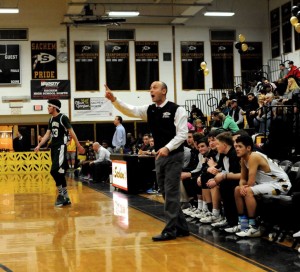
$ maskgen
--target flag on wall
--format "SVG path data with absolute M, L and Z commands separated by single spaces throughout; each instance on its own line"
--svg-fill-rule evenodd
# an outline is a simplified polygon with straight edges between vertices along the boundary
M 31 59 L 32 75 L 32 79 L 56 79 L 57 77 L 57 64 L 56 59 L 57 49 L 57 45 L 56 41 L 32 41 L 31 44 Z
M 234 68 L 233 49 L 233 42 L 225 41 L 211 41 L 211 52 L 212 66 L 213 88 L 216 89 L 229 89 L 233 88 L 234 76 L 234 71 L 233 66 Z
M 201 62 L 204 61 L 204 42 L 192 41 L 181 41 L 181 57 L 182 79 L 182 90 L 199 89 L 204 89 L 204 76 L 203 72 L 200 67 Z
M 159 63 L 158 42 L 156 41 L 135 41 L 135 52 L 136 74 L 136 90 L 149 90 L 150 86 L 153 81 L 159 81 Z
M 126 42 L 106 42 L 105 45 L 106 70 L 106 81 L 108 86 L 113 90 L 130 90 L 129 75 L 129 44 L 126 40 Z
M 74 41 L 75 55 L 75 73 L 76 91 L 99 91 L 99 41 Z

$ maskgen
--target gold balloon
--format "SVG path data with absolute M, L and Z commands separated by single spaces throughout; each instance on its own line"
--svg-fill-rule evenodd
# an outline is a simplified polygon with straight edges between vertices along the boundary
M 297 33 L 300 33 L 300 23 L 298 23 L 295 25 L 295 29 Z
M 203 72 L 204 74 L 206 77 L 209 73 L 209 70 L 206 68 L 206 70 L 205 68 Z
M 245 40 L 245 36 L 241 34 L 239 34 L 239 40 L 240 42 L 244 42 Z
M 292 16 L 290 19 L 290 23 L 294 26 L 298 23 L 298 18 L 296 16 Z
M 207 65 L 205 61 L 203 61 L 202 63 L 201 61 L 200 67 L 204 70 L 205 69 Z
M 248 50 L 248 45 L 245 43 L 243 43 L 241 47 L 242 51 L 244 52 Z

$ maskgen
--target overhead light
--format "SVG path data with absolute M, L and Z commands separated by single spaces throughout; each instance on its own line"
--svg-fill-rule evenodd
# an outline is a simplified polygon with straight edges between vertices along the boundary
M 6 14 L 11 13 L 19 13 L 19 9 L 17 8 L 0 8 L 0 13 L 8 13 Z
M 109 16 L 114 17 L 134 17 L 139 15 L 139 12 L 135 11 L 109 11 L 108 14 Z
M 216 16 L 225 17 L 229 17 L 235 15 L 235 13 L 233 12 L 216 12 L 216 11 L 214 12 L 208 11 L 204 13 L 204 16 Z

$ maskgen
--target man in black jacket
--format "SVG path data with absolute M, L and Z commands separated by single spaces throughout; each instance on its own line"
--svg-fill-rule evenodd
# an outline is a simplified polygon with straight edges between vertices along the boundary
M 248 102 L 245 107 L 246 117 L 249 129 L 250 128 L 254 128 L 254 123 L 253 121 L 257 114 L 256 111 L 259 107 L 258 101 L 254 94 L 252 93 L 248 93 L 247 98 L 248 98 Z

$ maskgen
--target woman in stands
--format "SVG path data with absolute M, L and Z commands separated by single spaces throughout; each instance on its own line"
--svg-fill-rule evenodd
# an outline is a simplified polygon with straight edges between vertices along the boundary
M 295 79 L 296 78 L 291 77 L 289 78 L 288 79 L 288 83 L 287 88 L 283 96 L 283 98 L 282 102 L 285 104 L 290 105 L 292 102 L 293 93 L 300 90 L 300 88 L 297 83 Z

